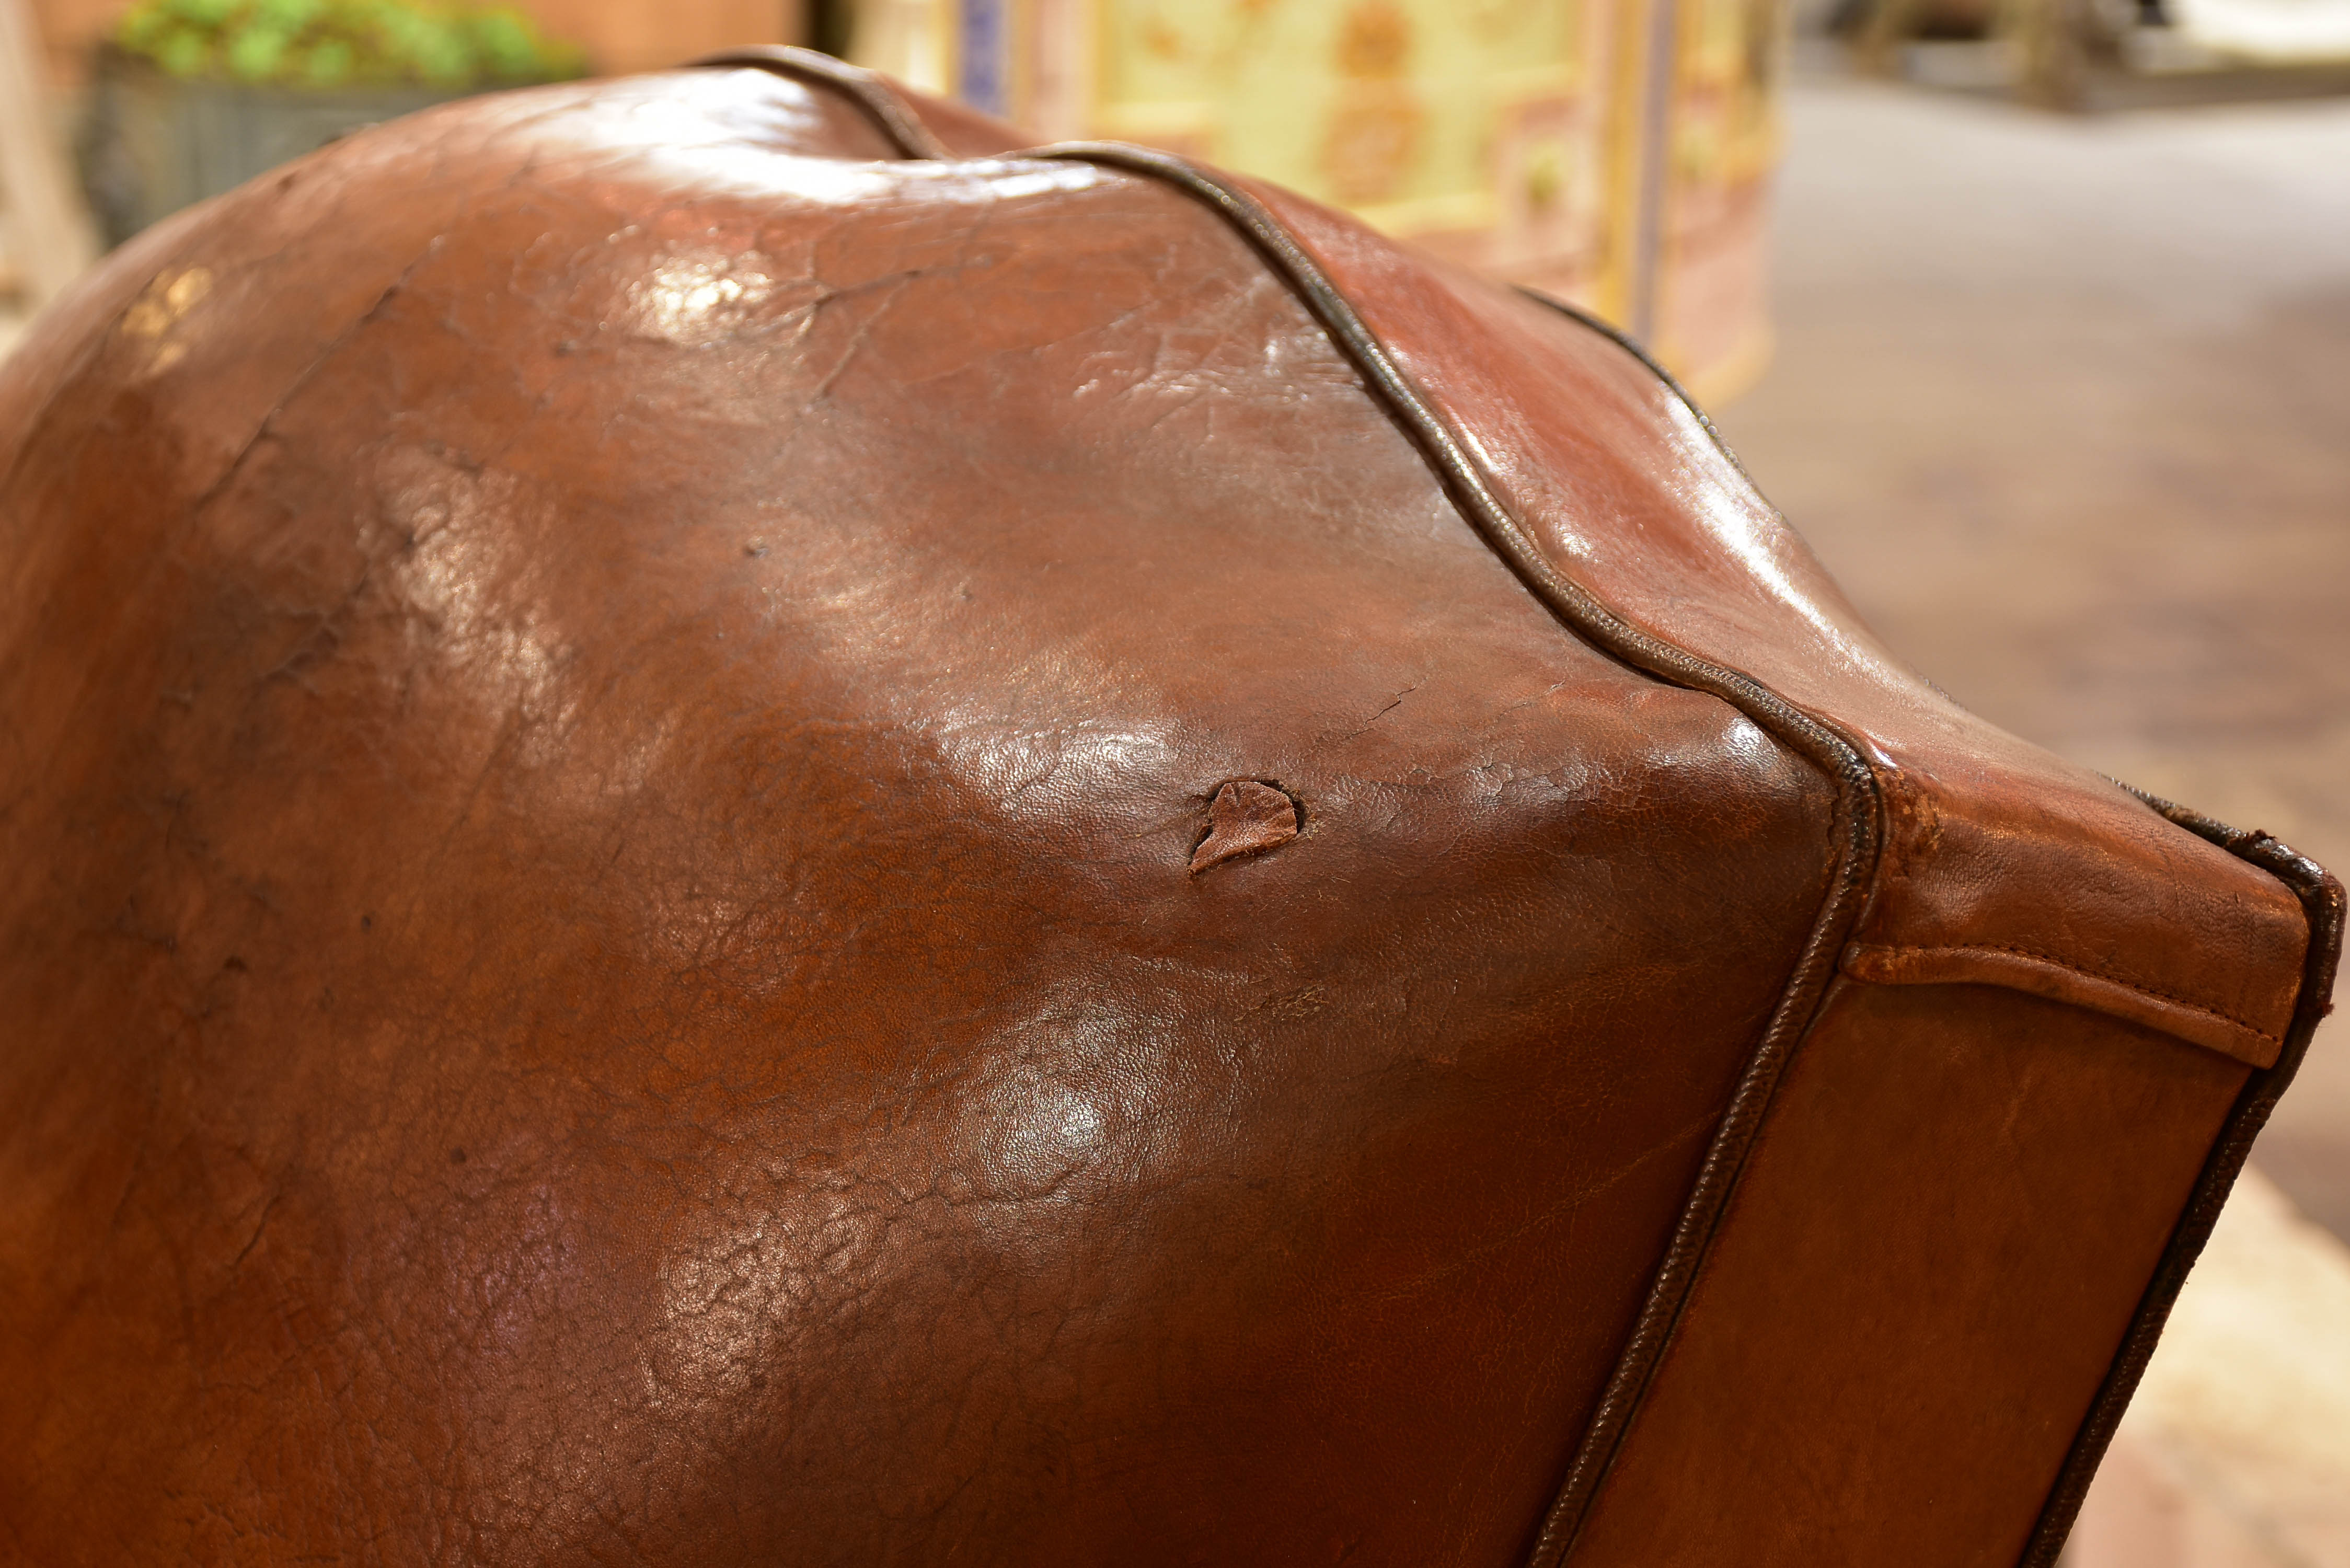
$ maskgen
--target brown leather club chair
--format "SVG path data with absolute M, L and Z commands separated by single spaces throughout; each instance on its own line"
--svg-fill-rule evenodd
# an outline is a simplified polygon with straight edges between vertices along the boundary
M 782 51 L 704 69 L 475 99 L 355 136 L 139 238 L 36 330 L 0 379 L 0 1559 L 24 1563 L 1996 1565 L 2047 1563 L 2228 1183 L 2323 1011 L 2340 933 L 2340 888 L 2282 846 L 2131 794 L 1972 719 L 1887 653 L 1673 386 L 1604 328 L 1430 264 L 1286 192 L 1130 147 L 1053 148 L 810 56 Z

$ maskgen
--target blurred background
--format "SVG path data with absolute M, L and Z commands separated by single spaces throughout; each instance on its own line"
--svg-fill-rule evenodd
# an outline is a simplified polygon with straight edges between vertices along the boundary
M 1024 123 L 1045 139 L 1109 137 L 1167 146 L 1277 179 L 1451 258 L 1561 294 L 1626 327 L 1695 389 L 1753 472 L 1889 640 L 1970 708 L 2070 757 L 2350 868 L 2350 0 L 546 0 L 487 9 L 373 0 L 0 0 L 0 355 L 38 306 L 138 227 L 357 126 L 469 90 L 671 65 L 732 44 L 807 42 Z M 2181 1305 L 2070 1549 L 2075 1568 L 2350 1568 L 2350 1028 L 2324 1029 Z

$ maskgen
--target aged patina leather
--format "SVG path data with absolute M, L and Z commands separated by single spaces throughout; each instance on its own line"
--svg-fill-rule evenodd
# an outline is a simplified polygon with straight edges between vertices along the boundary
M 2341 889 L 2283 846 L 2132 795 L 1968 716 L 1882 648 L 1669 382 L 1592 323 L 1439 267 L 1295 196 L 1134 148 L 1020 149 L 1019 132 L 791 50 L 696 70 L 476 99 L 359 134 L 134 241 L 0 370 L 0 1529 L 18 1563 L 1994 1564 L 2049 1561 L 2179 1279 L 2326 1001 Z

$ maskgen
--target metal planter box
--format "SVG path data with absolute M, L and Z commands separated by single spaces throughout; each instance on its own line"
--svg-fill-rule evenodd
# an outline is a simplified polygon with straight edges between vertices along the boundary
M 108 243 L 116 244 L 172 212 L 224 192 L 361 126 L 385 121 L 465 94 L 418 86 L 318 90 L 173 78 L 136 57 L 109 47 L 100 54 L 83 150 L 83 174 L 91 205 Z

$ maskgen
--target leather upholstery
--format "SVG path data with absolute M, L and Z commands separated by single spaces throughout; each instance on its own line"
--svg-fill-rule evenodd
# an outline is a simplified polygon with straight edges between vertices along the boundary
M 2156 808 L 1972 720 L 1881 649 L 1669 382 L 1588 324 L 1441 270 L 1292 196 L 1128 149 L 1015 150 L 1019 133 L 789 50 L 717 68 L 474 99 L 360 134 L 140 238 L 39 327 L 0 387 L 0 1543 L 32 1563 L 1971 1563 L 2045 1559 L 2194 1244 L 2324 1006 L 2339 931 L 2339 887 L 2277 846 Z

